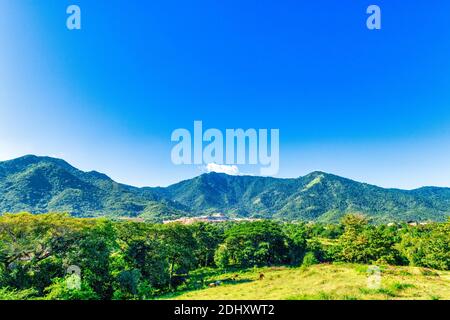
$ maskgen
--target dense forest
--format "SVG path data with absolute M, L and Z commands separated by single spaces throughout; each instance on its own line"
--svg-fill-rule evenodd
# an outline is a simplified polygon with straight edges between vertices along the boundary
M 396 224 L 391 226 L 371 224 L 367 218 L 361 215 L 346 215 L 339 224 L 299 223 L 286 223 L 264 220 L 253 222 L 230 222 L 214 224 L 198 223 L 190 225 L 174 224 L 159 224 L 102 219 L 81 219 L 62 214 L 49 214 L 35 215 L 24 213 L 20 214 L 7 214 L 0 217 L 0 299 L 153 299 L 165 294 L 188 289 L 200 289 L 208 286 L 208 282 L 189 276 L 193 271 L 204 268 L 227 271 L 242 270 L 259 266 L 297 266 L 324 263 L 348 262 L 383 265 L 409 265 L 441 270 L 450 270 L 450 222 L 421 225 Z

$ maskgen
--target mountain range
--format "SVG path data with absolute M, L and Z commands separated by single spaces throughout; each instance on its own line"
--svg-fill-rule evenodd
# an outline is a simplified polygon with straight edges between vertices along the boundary
M 96 217 L 100 216 L 134 218 L 141 218 L 153 221 L 159 221 L 187 216 L 194 216 L 220 213 L 229 217 L 269 218 L 293 221 L 293 220 L 331 222 L 337 221 L 346 213 L 364 213 L 376 222 L 413 221 L 444 221 L 450 216 L 450 188 L 426 187 L 413 190 L 387 189 L 355 181 L 323 172 L 314 172 L 302 177 L 289 179 L 249 176 L 233 176 L 217 173 L 206 174 L 163 188 L 139 188 L 118 183 L 104 174 L 95 171 L 84 172 L 75 168 L 63 160 L 47 157 L 29 155 L 0 163 L 0 213 L 30 212 L 36 214 L 48 212 L 66 212 L 79 217 Z

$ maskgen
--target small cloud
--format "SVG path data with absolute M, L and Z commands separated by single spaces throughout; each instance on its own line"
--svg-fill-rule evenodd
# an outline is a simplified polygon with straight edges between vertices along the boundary
M 206 165 L 206 170 L 208 173 L 213 172 L 220 173 L 224 173 L 230 175 L 238 175 L 240 174 L 239 169 L 237 166 L 233 165 L 221 165 L 214 163 L 210 163 Z

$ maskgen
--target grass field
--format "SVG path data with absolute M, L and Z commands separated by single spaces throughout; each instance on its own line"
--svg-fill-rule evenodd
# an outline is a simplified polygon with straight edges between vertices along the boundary
M 210 270 L 196 275 L 196 278 L 203 277 L 205 286 L 216 281 L 221 281 L 220 286 L 183 292 L 176 295 L 167 296 L 163 299 L 200 300 L 336 300 L 378 300 L 391 299 L 450 300 L 450 272 L 445 272 L 413 267 L 396 267 L 390 266 L 382 267 L 382 279 L 381 286 L 377 289 L 368 289 L 368 281 L 367 266 L 346 264 L 324 264 L 303 268 L 261 268 L 239 273 L 215 274 Z M 264 279 L 259 281 L 260 273 L 264 274 Z

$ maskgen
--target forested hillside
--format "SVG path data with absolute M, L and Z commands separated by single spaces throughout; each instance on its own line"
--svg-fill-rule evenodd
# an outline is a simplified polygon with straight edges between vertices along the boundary
M 33 213 L 58 212 L 66 212 L 78 217 L 108 216 L 113 217 L 138 217 L 154 221 L 159 221 L 180 217 L 219 213 L 232 217 L 272 218 L 291 221 L 295 220 L 308 221 L 337 222 L 346 213 L 362 213 L 368 215 L 376 222 L 410 221 L 445 221 L 450 212 L 450 189 L 429 187 L 410 191 L 394 189 L 386 189 L 321 172 L 316 172 L 294 179 L 279 179 L 266 177 L 244 176 L 231 176 L 215 173 L 206 174 L 165 188 L 138 188 L 117 183 L 105 175 L 97 172 L 83 172 L 73 167 L 63 160 L 46 157 L 26 156 L 17 159 L 0 163 L 0 213 L 25 211 Z

